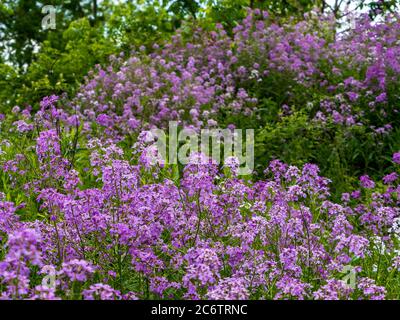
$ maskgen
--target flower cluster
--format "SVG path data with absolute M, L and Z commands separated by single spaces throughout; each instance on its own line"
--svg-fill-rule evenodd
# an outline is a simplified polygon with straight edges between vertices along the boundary
M 138 133 L 153 126 L 164 127 L 172 120 L 193 128 L 212 127 L 218 124 L 235 125 L 235 116 L 259 119 L 262 111 L 258 110 L 258 104 L 278 82 L 285 93 L 285 99 L 279 102 L 283 114 L 291 113 L 298 105 L 307 105 L 312 109 L 311 118 L 324 123 L 330 121 L 340 125 L 353 126 L 365 125 L 375 134 L 384 134 L 391 131 L 400 110 L 391 107 L 398 99 L 396 90 L 391 89 L 398 85 L 400 68 L 399 20 L 398 16 L 387 16 L 385 21 L 373 22 L 365 15 L 358 16 L 355 27 L 332 38 L 335 21 L 332 17 L 317 17 L 311 13 L 304 20 L 297 23 L 277 22 L 269 17 L 268 13 L 254 10 L 234 29 L 232 38 L 219 24 L 213 32 L 196 29 L 191 37 L 178 32 L 168 44 L 157 46 L 149 57 L 139 50 L 133 52 L 127 60 L 124 55 L 111 57 L 110 65 L 106 68 L 99 66 L 89 74 L 77 95 L 67 103 L 74 112 L 74 116 L 69 116 L 62 111 L 54 110 L 57 97 L 49 97 L 41 103 L 40 118 L 45 110 L 51 111 L 45 122 L 63 120 L 74 126 L 78 122 L 76 116 L 81 116 L 87 130 L 99 130 L 114 138 L 127 133 Z M 17 123 L 19 130 L 29 130 L 25 124 Z
M 66 297 L 90 299 L 184 298 L 189 299 L 247 299 L 251 298 L 298 299 L 378 299 L 397 294 L 380 284 L 391 278 L 398 267 L 399 249 L 400 186 L 396 175 L 387 183 L 376 183 L 367 176 L 360 177 L 360 189 L 343 195 L 344 203 L 335 203 L 329 200 L 329 180 L 320 176 L 318 166 L 307 164 L 300 168 L 273 160 L 265 170 L 266 178 L 255 182 L 239 179 L 235 173 L 237 166 L 235 162 L 221 169 L 203 154 L 192 154 L 179 182 L 172 179 L 171 167 L 154 164 L 151 168 L 139 162 L 140 153 L 130 160 L 128 155 L 110 140 L 102 144 L 94 139 L 88 142 L 90 152 L 86 176 L 93 182 L 83 182 L 85 186 L 78 187 L 77 177 L 85 173 L 70 170 L 70 175 L 54 177 L 44 184 L 42 175 L 37 176 L 38 186 L 30 191 L 40 205 L 40 216 L 34 221 L 24 219 L 18 212 L 23 211 L 23 206 L 16 207 L 12 202 L 0 201 L 0 230 L 7 241 L 4 261 L 0 264 L 3 298 L 53 299 Z M 39 167 L 44 171 L 43 163 L 68 163 L 60 149 L 59 138 L 53 130 L 40 132 L 36 148 Z M 54 287 L 46 287 L 41 281 L 43 274 L 39 272 L 42 265 L 55 269 Z M 350 267 L 357 273 L 355 287 L 347 285 L 343 270 Z M 75 187 L 66 188 L 67 181 Z M 373 266 L 378 259 L 381 265 Z M 372 276 L 379 271 L 379 277 Z
M 169 44 L 155 48 L 150 57 L 135 51 L 130 58 L 112 57 L 110 66 L 91 72 L 77 95 L 71 101 L 57 96 L 45 97 L 34 116 L 31 109 L 14 108 L 12 116 L 0 117 L 0 126 L 9 124 L 10 141 L 0 140 L 0 242 L 0 298 L 5 299 L 368 299 L 400 298 L 396 275 L 400 267 L 400 152 L 394 153 L 390 166 L 381 182 L 367 174 L 355 179 L 359 186 L 342 194 L 340 202 L 332 200 L 330 180 L 322 176 L 317 165 L 308 163 L 297 167 L 277 160 L 262 164 L 265 175 L 252 180 L 238 177 L 239 160 L 230 156 L 222 167 L 202 153 L 192 153 L 186 166 L 164 163 L 153 146 L 153 138 L 146 129 L 167 127 L 168 121 L 175 120 L 182 126 L 196 129 L 224 124 L 235 128 L 234 117 L 260 120 L 259 98 L 272 82 L 281 82 L 285 97 L 281 107 L 283 114 L 290 114 L 297 105 L 307 105 L 311 121 L 325 124 L 330 121 L 347 126 L 368 125 L 376 134 L 391 131 L 398 112 L 394 106 L 399 96 L 392 89 L 400 73 L 399 23 L 395 16 L 374 24 L 361 16 L 355 29 L 331 40 L 325 31 L 333 26 L 330 19 L 315 20 L 312 15 L 297 24 L 279 24 L 269 19 L 268 13 L 255 10 L 233 30 L 232 38 L 219 26 L 209 34 L 197 29 L 190 42 L 179 31 Z M 357 78 L 348 76 L 348 69 L 357 70 Z M 307 95 L 313 87 L 319 94 Z

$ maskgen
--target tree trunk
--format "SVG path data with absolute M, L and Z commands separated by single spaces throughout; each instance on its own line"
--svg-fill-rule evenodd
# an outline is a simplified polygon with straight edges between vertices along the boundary
M 97 17 L 97 0 L 93 0 L 93 13 L 94 21 L 96 21 Z

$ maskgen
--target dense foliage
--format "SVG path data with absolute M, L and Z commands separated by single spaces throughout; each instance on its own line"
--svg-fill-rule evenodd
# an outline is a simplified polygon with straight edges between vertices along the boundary
M 72 22 L 62 32 L 65 47 L 53 48 L 50 40 L 43 42 L 37 61 L 31 62 L 24 77 L 36 89 L 9 88 L 1 93 L 8 103 L 27 100 L 0 114 L 0 281 L 1 299 L 390 299 L 399 299 L 400 241 L 400 117 L 399 113 L 400 65 L 400 16 L 386 12 L 378 21 L 370 14 L 355 15 L 355 26 L 338 32 L 336 17 L 311 11 L 305 0 L 303 10 L 285 5 L 285 12 L 268 2 L 270 10 L 234 10 L 235 3 L 206 8 L 201 19 L 202 9 L 188 0 L 167 8 L 162 6 L 150 17 L 166 28 L 148 32 L 152 37 L 134 38 L 132 34 L 111 25 L 140 25 L 135 14 L 130 22 L 122 19 L 131 8 L 120 4 L 104 25 L 96 22 L 106 11 L 91 20 L 83 18 Z M 236 158 L 220 165 L 200 152 L 191 154 L 191 162 L 185 166 L 167 164 L 153 153 L 153 137 L 146 131 L 153 128 L 167 129 L 170 121 L 176 121 L 181 128 L 254 128 L 256 141 L 256 170 L 252 176 L 238 176 Z M 16 87 L 23 76 L 9 64 L 2 64 L 4 81 L 14 77 Z M 217 19 L 232 10 L 244 20 L 234 26 L 229 19 Z M 344 281 L 349 271 L 356 278 L 352 284 Z M 190 20 L 182 24 L 174 21 L 181 14 Z M 41 76 L 50 69 L 57 70 L 46 79 Z M 120 46 L 135 40 L 135 48 Z

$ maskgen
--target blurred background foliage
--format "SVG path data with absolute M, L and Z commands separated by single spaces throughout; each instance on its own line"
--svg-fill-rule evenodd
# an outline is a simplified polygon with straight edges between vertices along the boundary
M 221 23 L 229 32 L 245 15 L 247 7 L 265 9 L 273 16 L 296 18 L 315 8 L 321 11 L 332 11 L 339 18 L 346 5 L 352 3 L 354 9 L 362 9 L 368 3 L 371 14 L 378 14 L 386 10 L 394 10 L 397 6 L 398 1 L 376 1 L 272 0 L 139 0 L 132 1 L 101 0 L 48 0 L 44 1 L 26 0 L 0 0 L 0 110 L 7 111 L 15 105 L 37 105 L 41 98 L 50 94 L 65 92 L 72 95 L 82 81 L 87 72 L 97 64 L 107 64 L 109 55 L 123 52 L 128 53 L 132 48 L 144 46 L 150 51 L 154 43 L 161 43 L 169 38 L 175 30 L 186 24 L 197 24 L 206 28 L 213 28 L 216 22 Z M 56 29 L 42 30 L 41 23 L 44 16 L 42 9 L 44 5 L 52 5 L 56 7 Z

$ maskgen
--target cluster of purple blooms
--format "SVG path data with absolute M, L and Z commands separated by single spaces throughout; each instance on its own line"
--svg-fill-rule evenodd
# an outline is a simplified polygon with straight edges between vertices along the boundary
M 270 91 L 268 78 L 285 86 L 285 99 L 280 106 L 284 114 L 289 113 L 299 105 L 307 103 L 312 109 L 310 115 L 314 120 L 323 122 L 332 121 L 337 124 L 347 126 L 365 125 L 378 134 L 383 134 L 392 130 L 393 122 L 399 115 L 399 109 L 391 107 L 398 98 L 395 88 L 400 79 L 400 19 L 389 14 L 383 22 L 372 22 L 368 17 L 363 15 L 357 18 L 354 28 L 342 33 L 335 32 L 336 21 L 330 17 L 315 16 L 311 13 L 301 22 L 278 23 L 268 17 L 268 13 L 257 10 L 250 12 L 246 19 L 233 29 L 233 36 L 228 35 L 220 24 L 211 34 L 197 29 L 189 41 L 179 32 L 172 38 L 171 42 L 160 47 L 155 45 L 151 54 L 147 55 L 141 50 L 135 51 L 128 60 L 123 55 L 111 57 L 111 65 L 107 68 L 98 67 L 88 75 L 85 83 L 74 99 L 68 102 L 70 108 L 85 119 L 88 129 L 95 124 L 110 136 L 141 131 L 153 127 L 168 127 L 168 121 L 174 120 L 185 126 L 196 128 L 235 124 L 221 122 L 220 112 L 256 118 L 261 114 L 258 109 L 259 91 L 264 94 Z M 299 100 L 299 91 L 304 93 L 304 99 Z M 76 117 L 69 117 L 70 122 L 77 121 Z M 20 130 L 27 130 L 24 125 L 19 124 Z
M 170 168 L 157 165 L 148 166 L 126 159 L 130 157 L 110 140 L 100 143 L 96 138 L 88 141 L 90 163 L 84 172 L 77 172 L 60 151 L 60 139 L 55 129 L 41 131 L 36 141 L 35 151 L 40 172 L 27 190 L 40 206 L 37 220 L 25 219 L 23 205 L 0 199 L 0 230 L 5 245 L 4 257 L 0 263 L 2 299 L 56 299 L 65 298 L 104 299 L 172 298 L 201 299 L 382 299 L 397 294 L 379 284 L 390 282 L 400 267 L 400 211 L 399 207 L 400 187 L 395 171 L 378 185 L 367 176 L 360 177 L 360 189 L 344 195 L 342 204 L 329 201 L 329 180 L 320 176 L 318 167 L 308 163 L 302 168 L 287 165 L 277 160 L 271 162 L 265 172 L 266 178 L 255 183 L 238 178 L 234 167 L 223 174 L 212 160 L 205 163 L 203 154 L 192 154 L 192 161 L 185 167 L 179 184 L 168 175 Z M 355 287 L 343 280 L 343 269 L 350 265 L 358 275 Z M 50 267 L 56 272 L 54 286 L 43 285 L 44 270 Z M 93 180 L 92 187 L 84 187 L 84 176 Z M 393 155 L 393 162 L 399 164 L 400 152 Z M 377 254 L 381 257 L 379 265 L 372 265 Z
M 319 86 L 323 94 L 315 119 L 353 125 L 365 121 L 369 125 L 385 125 L 385 130 L 390 130 L 390 121 L 399 111 L 387 109 L 388 86 L 400 73 L 399 22 L 393 17 L 384 23 L 373 24 L 365 18 L 360 19 L 355 30 L 331 40 L 323 38 L 324 28 L 332 28 L 332 20 L 320 20 L 317 32 L 312 15 L 307 21 L 282 26 L 269 21 L 267 12 L 254 11 L 236 28 L 232 39 L 221 27 L 211 34 L 195 32 L 193 42 L 184 44 L 179 33 L 163 48 L 156 48 L 151 57 L 137 52 L 130 59 L 114 58 L 110 67 L 92 73 L 75 98 L 59 108 L 59 96 L 46 97 L 41 103 L 39 111 L 32 115 L 30 109 L 15 109 L 12 129 L 25 139 L 0 142 L 0 162 L 7 185 L 22 191 L 20 197 L 10 198 L 8 190 L 0 193 L 0 298 L 5 299 L 286 299 L 374 299 L 399 298 L 397 274 L 400 269 L 400 196 L 399 172 L 392 172 L 378 182 L 365 175 L 360 177 L 359 188 L 343 194 L 340 204 L 330 201 L 329 180 L 320 176 L 317 165 L 307 164 L 300 168 L 275 160 L 267 165 L 264 178 L 254 182 L 237 177 L 237 159 L 231 158 L 224 170 L 203 154 L 192 154 L 190 163 L 184 167 L 181 178 L 176 178 L 174 166 L 147 162 L 139 142 L 132 150 L 123 147 L 133 135 L 155 126 L 162 127 L 172 120 L 194 128 L 217 126 L 221 111 L 248 116 L 257 114 L 257 99 L 247 90 L 274 74 L 282 74 L 304 88 Z M 359 70 L 360 79 L 345 78 L 347 68 Z M 355 283 L 346 283 L 344 269 L 355 273 Z M 400 151 L 391 158 L 394 165 L 400 165 Z M 383 123 L 371 122 L 378 114 Z M 369 105 L 368 113 L 362 113 L 364 103 Z M 333 66 L 327 74 L 326 63 Z

